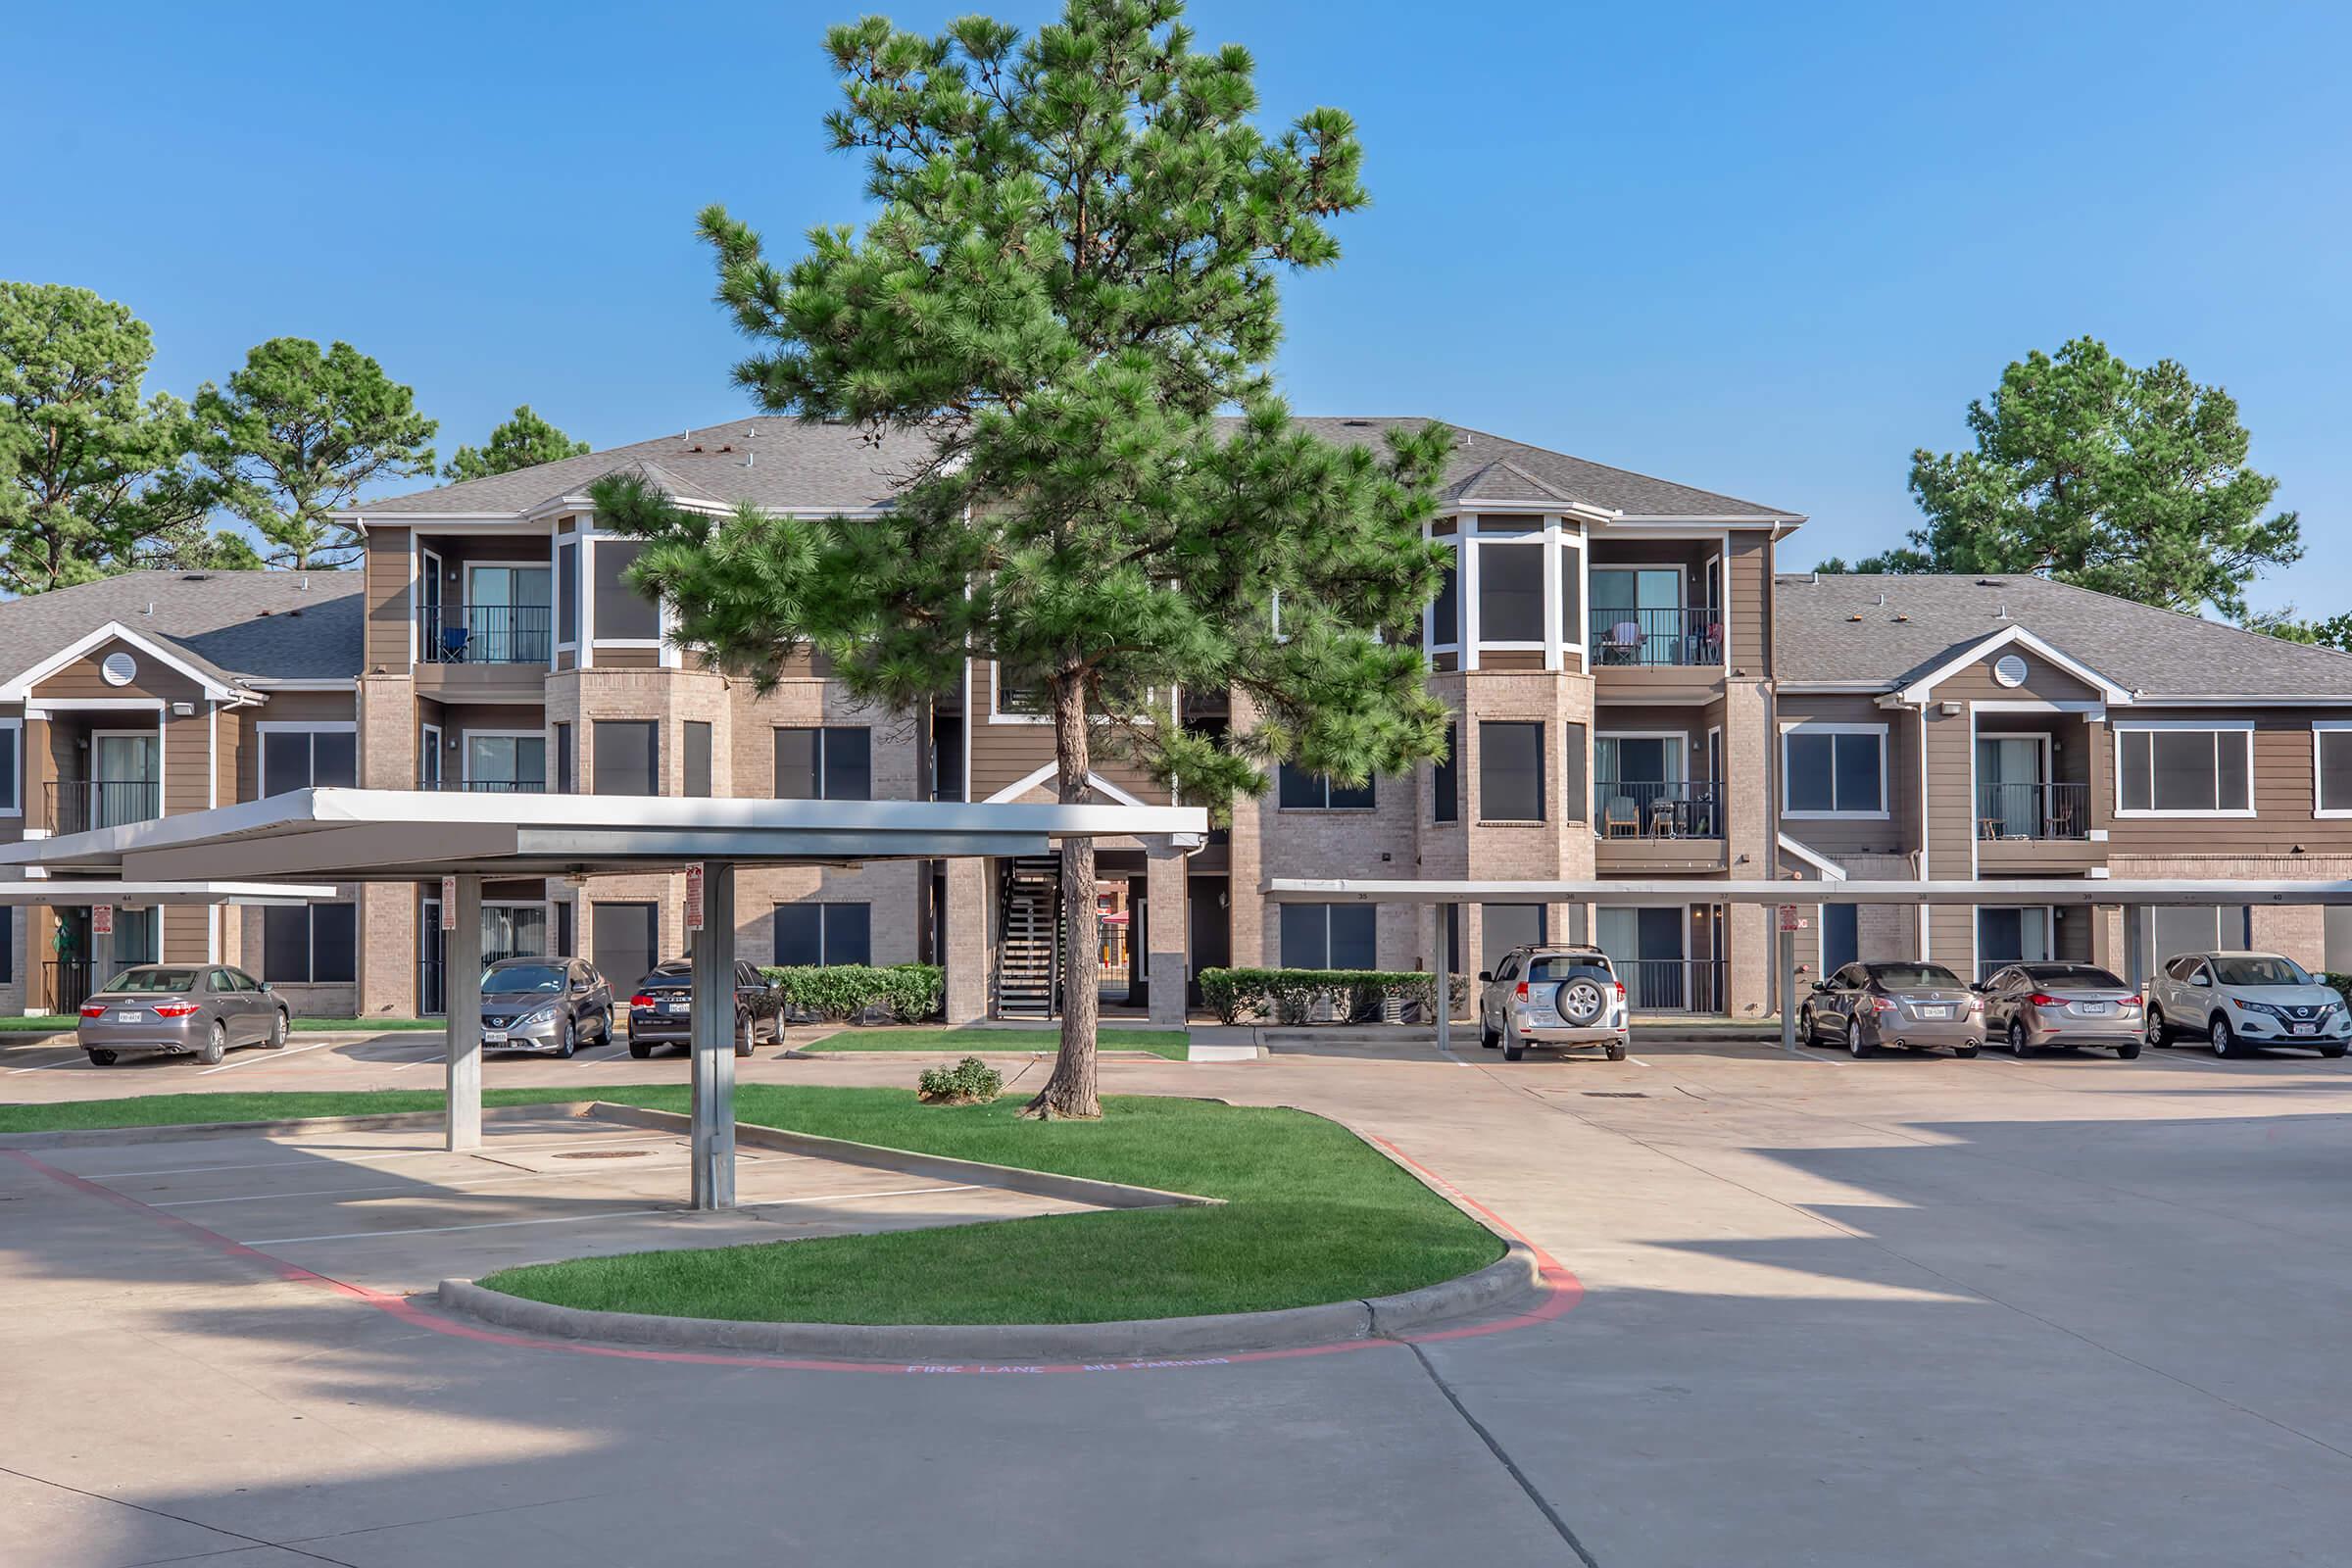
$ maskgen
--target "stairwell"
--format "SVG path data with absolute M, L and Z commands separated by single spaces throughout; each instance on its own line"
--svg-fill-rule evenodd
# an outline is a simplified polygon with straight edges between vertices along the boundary
M 1058 854 L 1016 858 L 1007 865 L 1001 896 L 1001 920 L 995 981 L 997 1014 L 1002 1017 L 1049 1018 L 1055 1014 L 1061 932 L 1060 866 Z

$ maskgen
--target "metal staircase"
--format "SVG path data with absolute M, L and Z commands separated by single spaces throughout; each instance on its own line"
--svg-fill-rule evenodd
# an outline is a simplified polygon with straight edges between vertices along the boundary
M 1060 863 L 1058 854 L 1015 858 L 1006 867 L 1002 886 L 995 987 L 997 1016 L 1046 1018 L 1055 1016 L 1061 973 L 1061 933 Z

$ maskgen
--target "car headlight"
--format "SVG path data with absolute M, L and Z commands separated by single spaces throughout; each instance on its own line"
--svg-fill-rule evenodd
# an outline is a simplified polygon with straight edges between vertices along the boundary
M 2260 1014 L 2275 1019 L 2283 1019 L 2286 1015 L 2282 1009 L 2277 1005 L 2256 1001 L 2232 998 L 2233 1004 L 2243 1011 Z
M 553 1004 L 535 1009 L 516 1020 L 515 1027 L 525 1027 L 551 1021 L 556 1017 L 557 1009 Z

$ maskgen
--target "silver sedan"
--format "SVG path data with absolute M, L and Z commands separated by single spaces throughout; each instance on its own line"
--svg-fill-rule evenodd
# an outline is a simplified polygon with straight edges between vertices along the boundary
M 1984 1001 L 1986 1039 L 2000 1038 L 2020 1058 L 2047 1047 L 2113 1049 L 2123 1060 L 2139 1056 L 2146 1023 L 2140 994 L 2110 972 L 2089 964 L 2051 961 L 2017 963 L 1998 970 L 1978 988 Z
M 124 1051 L 192 1054 L 207 1064 L 219 1063 L 231 1046 L 284 1047 L 290 1026 L 287 1006 L 265 985 L 240 969 L 222 965 L 136 965 L 120 973 L 82 1003 L 75 1034 L 93 1065 L 109 1065 Z
M 1854 1057 L 1864 1057 L 1884 1047 L 1913 1050 L 1947 1048 L 1960 1058 L 1977 1056 L 1984 1035 L 1983 999 L 1946 967 L 1932 962 L 1902 960 L 1850 962 L 1828 979 L 1816 983 L 1800 1013 L 1799 1032 L 1807 1044 L 1843 1044 Z

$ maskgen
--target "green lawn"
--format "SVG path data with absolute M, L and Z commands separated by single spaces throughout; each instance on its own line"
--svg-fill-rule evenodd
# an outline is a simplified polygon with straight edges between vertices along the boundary
M 738 1116 L 745 1122 L 1228 1199 L 1222 1207 L 1110 1211 L 900 1233 L 587 1259 L 508 1271 L 484 1282 L 516 1295 L 576 1306 L 720 1318 L 853 1322 L 1074 1322 L 1281 1308 L 1414 1289 L 1480 1268 L 1502 1253 L 1493 1236 L 1339 1125 L 1305 1113 L 1158 1097 L 1107 1097 L 1102 1121 L 1037 1123 L 1017 1119 L 1018 1097 L 988 1106 L 927 1107 L 902 1090 L 745 1085 L 737 1090 Z M 437 1090 L 393 1092 L 206 1094 L 0 1107 L 0 1131 L 265 1119 L 438 1108 Z M 484 1092 L 487 1105 L 600 1099 L 684 1112 L 685 1086 L 585 1086 Z
M 41 1015 L 29 1016 L 17 1015 L 13 1016 L 0 1016 L 0 1033 L 46 1033 L 72 1031 L 79 1020 L 74 1015 Z
M 1050 1028 L 1022 1029 L 960 1027 L 850 1027 L 818 1039 L 787 1039 L 788 1046 L 815 1052 L 854 1051 L 988 1053 L 993 1052 L 1054 1052 L 1058 1046 L 1058 1031 Z M 1190 1034 L 1185 1032 L 1111 1028 L 1100 1029 L 1097 1042 L 1102 1050 L 1146 1051 L 1172 1060 L 1187 1060 Z
M 293 1032 L 439 1031 L 444 1027 L 440 1019 L 298 1017 L 290 1020 Z M 79 1021 L 75 1015 L 48 1016 L 0 1016 L 0 1033 L 48 1033 L 71 1032 Z

